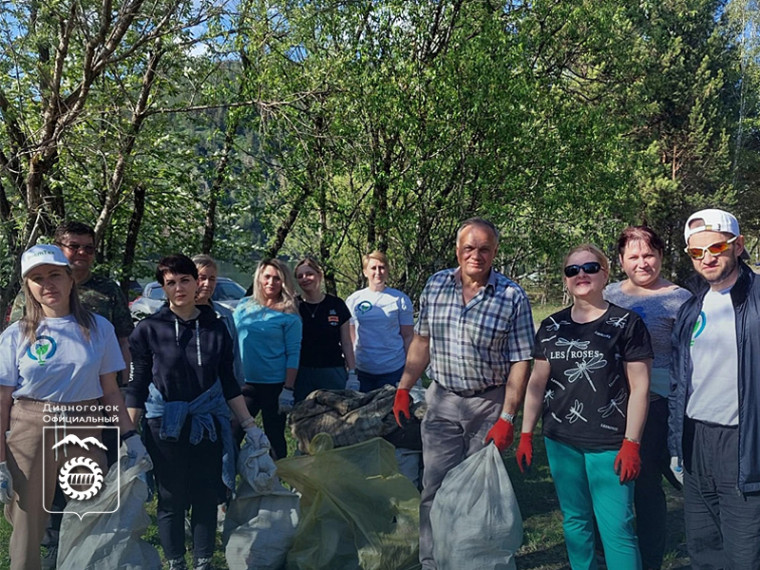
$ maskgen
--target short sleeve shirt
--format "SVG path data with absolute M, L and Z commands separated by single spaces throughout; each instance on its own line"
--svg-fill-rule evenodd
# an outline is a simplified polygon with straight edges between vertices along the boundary
M 534 329 L 530 305 L 526 294 L 517 284 L 493 269 L 487 284 L 465 305 L 463 299 L 463 289 L 458 270 L 449 269 L 434 274 L 427 282 L 420 299 L 420 311 L 415 333 L 430 338 L 430 363 L 428 371 L 431 377 L 445 388 L 454 391 L 481 390 L 506 383 L 511 363 L 530 359 L 533 347 Z
M 15 387 L 13 398 L 24 398 L 63 403 L 70 403 L 100 398 L 103 394 L 100 379 L 101 375 L 125 369 L 125 364 L 112 325 L 100 315 L 93 315 L 97 325 L 91 329 L 88 340 L 72 315 L 64 317 L 43 319 L 37 331 L 37 341 L 31 344 L 22 336 L 18 321 L 11 325 L 0 335 L 0 385 Z
M 543 418 L 543 435 L 581 448 L 596 449 L 617 449 L 622 442 L 625 433 L 628 399 L 630 391 L 623 364 L 653 358 L 649 334 L 642 320 L 635 312 L 610 304 L 606 312 L 599 318 L 591 322 L 580 324 L 572 320 L 570 307 L 552 315 L 542 322 L 536 335 L 534 358 L 547 360 L 550 366 L 550 375 L 544 395 Z
M 303 323 L 303 333 L 299 366 L 316 368 L 341 367 L 345 365 L 341 340 L 341 326 L 350 320 L 350 313 L 345 303 L 337 297 L 330 295 L 325 295 L 324 299 L 318 304 L 309 303 L 302 300 L 298 307 Z
M 400 326 L 410 326 L 414 324 L 413 307 L 410 298 L 401 291 L 388 287 L 380 291 L 373 291 L 367 288 L 354 292 L 345 301 L 351 315 L 350 323 L 356 327 L 356 339 L 354 349 L 357 369 L 372 374 L 383 374 L 395 371 L 404 366 L 406 355 L 403 338 L 400 331 Z

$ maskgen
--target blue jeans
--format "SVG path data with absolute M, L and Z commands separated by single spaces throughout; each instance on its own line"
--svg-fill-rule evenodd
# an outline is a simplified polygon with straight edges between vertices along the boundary
M 360 390 L 365 393 L 376 389 L 386 385 L 391 385 L 396 386 L 400 380 L 403 373 L 404 368 L 403 366 L 396 371 L 380 374 L 371 374 L 357 369 L 357 376 L 360 383 Z
M 619 570 L 638 570 L 642 567 L 638 544 L 633 526 L 633 482 L 621 484 L 613 468 L 617 450 L 593 450 L 579 448 L 545 437 L 545 445 L 548 459 L 563 517 L 563 529 L 571 568 L 597 570 L 594 548 L 594 515 L 598 523 L 608 569 Z

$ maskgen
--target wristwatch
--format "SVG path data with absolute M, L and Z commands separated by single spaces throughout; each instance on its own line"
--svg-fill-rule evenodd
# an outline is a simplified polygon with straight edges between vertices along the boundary
M 513 414 L 506 412 L 502 412 L 500 416 L 500 418 L 511 424 L 514 424 L 515 417 L 517 417 Z

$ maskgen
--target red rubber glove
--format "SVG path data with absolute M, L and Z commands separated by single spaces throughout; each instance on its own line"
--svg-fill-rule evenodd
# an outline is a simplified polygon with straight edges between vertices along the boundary
M 407 421 L 411 418 L 410 407 L 410 390 L 400 388 L 396 391 L 393 408 L 393 412 L 397 423 L 400 427 L 404 427 L 403 422 Z M 405 420 L 401 418 L 405 415 Z
M 640 473 L 641 468 L 640 447 L 639 443 L 624 439 L 621 447 L 616 457 L 614 464 L 615 472 L 619 475 L 621 484 L 636 479 Z
M 500 452 L 505 451 L 512 443 L 514 439 L 514 425 L 501 418 L 499 418 L 492 428 L 488 432 L 485 439 L 485 443 L 487 444 L 491 441 L 493 441 Z
M 532 439 L 533 433 L 522 432 L 520 438 L 519 444 L 516 453 L 516 459 L 521 473 L 524 473 L 530 469 L 532 462 L 533 448 Z

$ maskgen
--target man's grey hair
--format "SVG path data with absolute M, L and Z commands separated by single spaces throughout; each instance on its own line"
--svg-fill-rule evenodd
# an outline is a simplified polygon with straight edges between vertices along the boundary
M 498 245 L 500 233 L 494 224 L 488 220 L 480 217 L 472 217 L 461 223 L 456 234 L 456 242 L 458 246 L 462 231 L 468 227 L 473 226 L 480 226 L 490 231 L 494 236 L 496 241 L 496 245 Z

